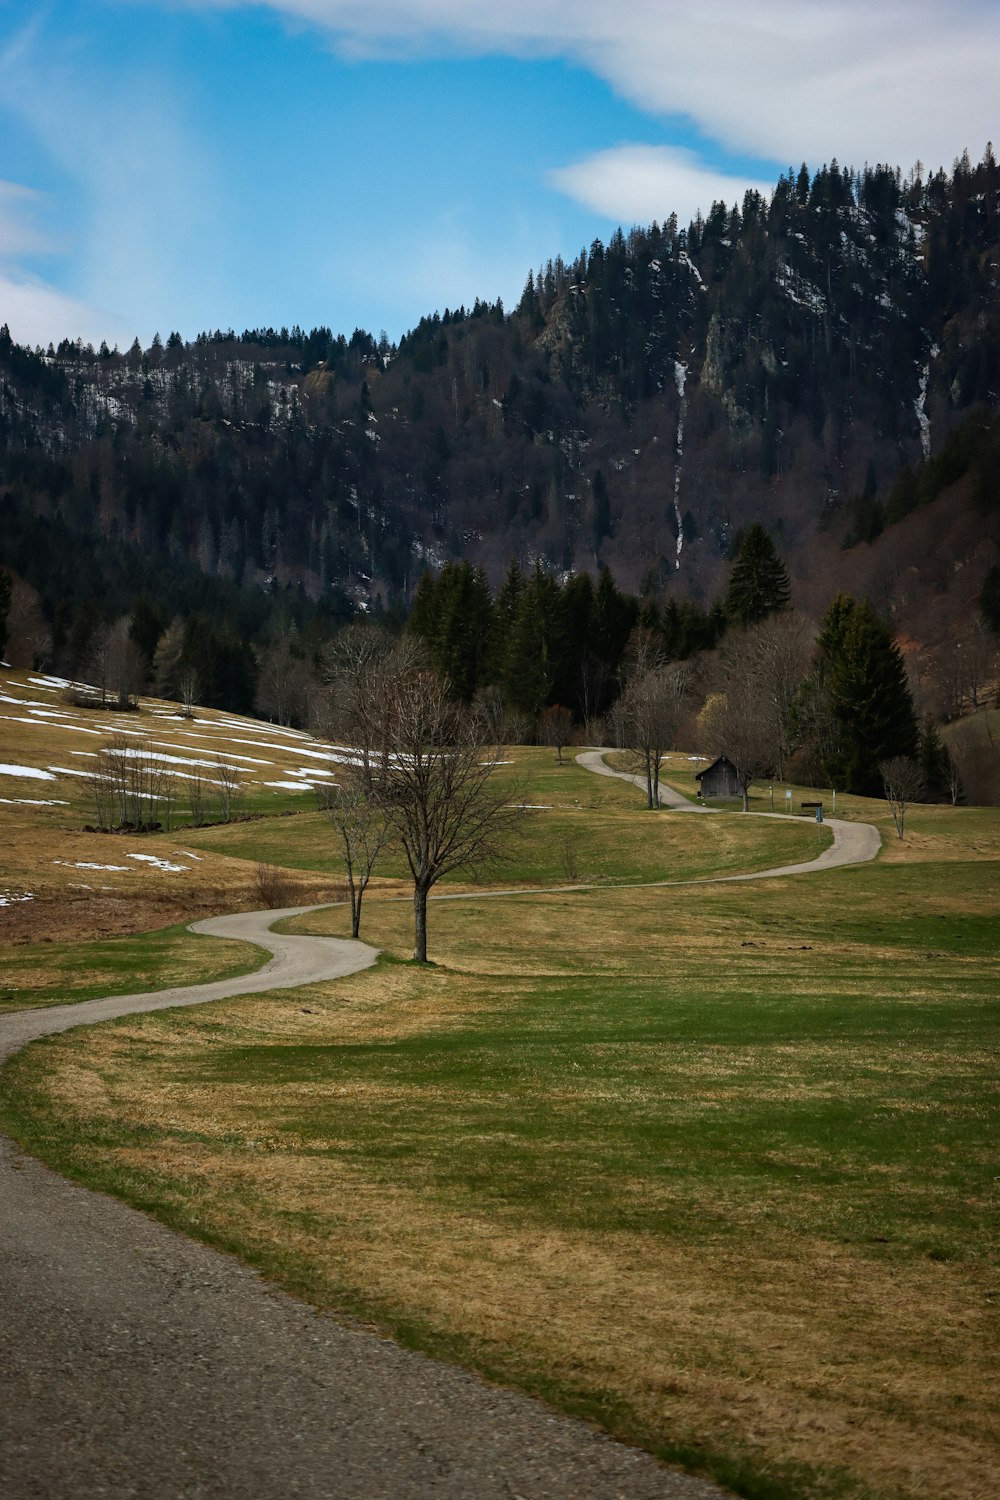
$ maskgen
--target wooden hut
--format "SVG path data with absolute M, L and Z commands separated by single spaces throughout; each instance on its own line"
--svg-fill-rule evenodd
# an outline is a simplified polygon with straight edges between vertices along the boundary
M 721 756 L 696 775 L 700 796 L 705 799 L 728 799 L 742 800 L 742 792 L 736 768 L 728 758 Z

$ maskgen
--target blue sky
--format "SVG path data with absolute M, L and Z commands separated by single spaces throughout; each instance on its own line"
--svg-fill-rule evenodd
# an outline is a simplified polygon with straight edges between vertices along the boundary
M 767 188 L 788 165 L 874 161 L 946 167 L 967 146 L 975 159 L 994 135 L 1000 71 L 1000 4 L 995 0 L 866 0 L 488 0 L 0 0 L 0 318 L 25 343 L 76 336 L 125 344 L 176 328 L 187 338 L 208 327 L 323 323 L 348 334 L 358 325 L 397 338 L 422 315 L 480 297 L 516 302 L 528 271 L 558 253 L 567 258 L 616 227 L 677 214 L 682 223 L 720 196 L 734 202 L 748 184 Z

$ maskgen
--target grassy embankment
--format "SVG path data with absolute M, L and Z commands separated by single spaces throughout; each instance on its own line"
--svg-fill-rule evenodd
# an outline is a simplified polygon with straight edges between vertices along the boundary
M 411 941 L 408 905 L 370 899 L 363 936 L 387 951 L 378 968 L 338 984 L 119 1022 L 79 1037 L 53 1038 L 18 1056 L 5 1075 L 5 1123 L 44 1158 L 242 1256 L 317 1304 L 358 1314 L 416 1346 L 471 1365 L 757 1496 L 992 1496 L 1000 1485 L 996 1401 L 995 1063 L 1000 915 L 1000 814 L 981 810 L 920 809 L 875 865 L 775 882 L 489 898 L 482 892 L 431 909 L 431 969 L 405 964 Z M 771 842 L 795 836 L 800 859 L 813 853 L 818 830 L 761 820 L 642 814 L 628 789 L 538 757 L 530 801 L 542 803 L 505 879 L 565 877 L 565 836 L 573 836 L 578 878 L 656 878 L 708 872 L 712 859 L 779 864 L 796 854 Z M 320 840 L 298 849 L 304 818 L 264 826 L 276 863 L 321 858 Z M 236 829 L 204 830 L 198 842 L 243 854 Z M 344 913 L 334 910 L 297 923 L 342 933 Z M 887 835 L 884 806 L 860 803 L 837 811 L 876 814 Z

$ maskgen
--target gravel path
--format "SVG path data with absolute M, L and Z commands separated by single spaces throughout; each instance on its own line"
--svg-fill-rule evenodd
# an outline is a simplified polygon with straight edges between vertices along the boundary
M 745 874 L 709 877 L 695 881 L 668 882 L 664 884 L 700 884 L 757 880 L 789 875 L 800 875 L 868 862 L 876 858 L 882 846 L 878 829 L 873 825 L 827 817 L 823 825 L 833 832 L 833 843 L 812 860 Z M 646 782 L 644 777 L 614 770 L 604 760 L 606 750 L 590 750 L 575 757 L 583 767 L 599 774 L 631 782 L 646 794 Z M 674 810 L 714 814 L 722 811 L 697 805 L 661 782 L 659 791 L 661 804 Z M 787 822 L 788 814 L 754 812 L 744 816 L 782 819 Z M 800 825 L 804 820 L 795 818 Z
M 9 1500 L 461 1500 L 718 1500 L 723 1492 L 550 1411 L 542 1404 L 401 1348 L 356 1324 L 322 1315 L 278 1291 L 233 1258 L 207 1249 L 117 1201 L 63 1180 L 0 1136 L 0 1495 Z M 267 931 L 272 921 L 297 909 L 204 920 L 194 930 L 254 941 L 275 955 L 259 973 L 210 985 L 11 1014 L 0 1019 L 0 1058 L 35 1037 L 114 1016 L 303 984 L 358 971 L 375 960 L 375 949 L 334 939 L 280 936 Z

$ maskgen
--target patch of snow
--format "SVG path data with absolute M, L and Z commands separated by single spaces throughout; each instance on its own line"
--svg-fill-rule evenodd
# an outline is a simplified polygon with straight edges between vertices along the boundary
M 50 780 L 56 779 L 49 771 L 34 767 L 29 767 L 11 763 L 0 763 L 0 775 L 5 775 L 29 779 Z
M 34 899 L 33 893 L 9 893 L 0 893 L 0 907 L 28 901 Z
M 309 784 L 298 781 L 269 781 L 264 783 L 265 786 L 276 789 L 302 791 L 310 790 Z
M 694 276 L 700 288 L 704 293 L 707 289 L 698 269 L 690 258 L 686 251 L 681 251 L 678 256 L 678 261 L 682 266 L 686 266 Z
M 19 798 L 14 799 L 4 798 L 0 798 L 0 803 L 7 805 L 54 806 L 58 805 L 67 806 L 70 804 L 64 799 L 41 799 Z
M 45 675 L 41 676 L 28 677 L 28 683 L 51 690 L 64 689 L 74 685 L 68 680 L 63 678 L 50 675 Z
M 52 861 L 54 865 L 77 869 L 84 869 L 125 873 L 129 873 L 129 868 L 125 866 L 111 865 L 82 861 L 72 862 L 57 859 Z
M 241 767 L 248 765 L 256 765 L 267 766 L 273 764 L 272 762 L 242 755 L 233 755 L 227 752 L 225 758 L 236 763 Z M 152 741 L 149 744 L 171 751 L 179 748 L 172 743 Z M 157 755 L 155 759 L 168 759 L 168 757 Z
M 49 770 L 56 776 L 88 777 L 92 775 L 92 771 L 54 766 L 49 766 Z
M 826 299 L 819 291 L 797 273 L 785 261 L 778 261 L 775 276 L 776 284 L 796 306 L 800 306 L 818 315 L 826 311 Z
M 35 727 L 56 727 L 62 730 L 85 733 L 97 737 L 101 737 L 101 732 L 71 722 L 67 722 L 54 725 L 45 720 L 31 717 L 22 717 L 7 715 L 0 715 L 3 720 L 16 723 L 29 724 Z
M 185 873 L 187 867 L 172 863 L 154 855 L 134 853 L 129 853 L 126 858 L 144 863 L 152 868 L 171 873 Z
M 919 393 L 914 402 L 914 409 L 920 430 L 921 447 L 924 460 L 929 459 L 931 448 L 931 431 L 930 422 L 925 410 L 926 397 L 930 374 L 930 364 L 926 363 L 919 378 Z
M 679 399 L 679 406 L 675 448 L 676 454 L 673 497 L 673 505 L 677 529 L 677 535 L 675 559 L 675 570 L 679 570 L 684 541 L 683 524 L 679 501 L 683 452 L 684 427 L 686 415 L 685 385 L 688 368 L 682 361 L 674 360 L 675 383 Z
M 190 768 L 216 769 L 216 762 L 207 760 L 186 758 L 158 752 L 154 755 L 150 755 L 145 751 L 138 748 L 126 747 L 121 753 L 128 759 L 146 758 L 168 767 L 174 766 Z
M 5 703 L 24 708 L 43 709 L 47 709 L 48 705 L 44 704 L 39 700 L 31 700 L 12 696 L 6 693 L 0 692 L 0 702 Z

